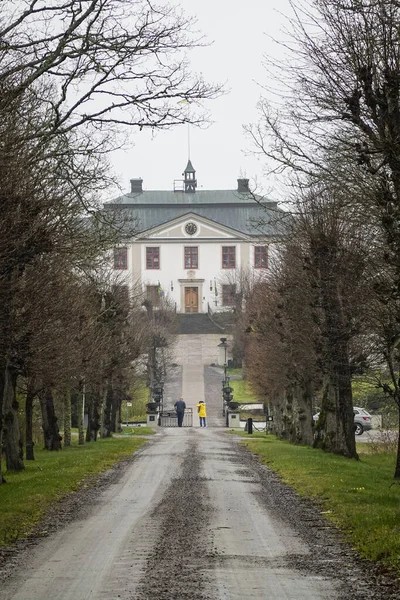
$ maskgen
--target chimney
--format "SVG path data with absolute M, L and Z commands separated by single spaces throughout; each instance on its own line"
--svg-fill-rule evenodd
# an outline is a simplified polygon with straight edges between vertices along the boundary
M 131 193 L 142 193 L 143 191 L 142 185 L 143 181 L 141 178 L 135 178 L 137 179 L 132 179 L 130 180 L 131 186 Z
M 241 193 L 247 193 L 250 191 L 249 188 L 249 179 L 241 178 L 240 178 L 236 180 L 238 184 L 237 191 Z

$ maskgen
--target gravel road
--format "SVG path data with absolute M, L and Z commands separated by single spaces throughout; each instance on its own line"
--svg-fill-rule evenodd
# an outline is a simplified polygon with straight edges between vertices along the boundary
M 333 530 L 329 528 L 314 506 L 297 498 L 292 490 L 280 482 L 274 473 L 261 465 L 239 442 L 238 438 L 216 428 L 164 429 L 132 460 L 113 470 L 94 489 L 83 492 L 65 503 L 47 524 L 47 537 L 15 551 L 2 566 L 0 600 L 84 600 L 88 599 L 123 600 L 235 599 L 312 600 L 366 599 L 385 600 L 400 598 L 399 588 L 390 581 L 375 577 Z
M 87 487 L 60 503 L 29 540 L 19 542 L 12 550 L 0 552 L 0 600 L 262 600 L 400 600 L 400 585 L 359 559 L 334 528 L 329 526 L 314 504 L 300 498 L 269 469 L 240 444 L 240 438 L 226 433 L 222 427 L 220 391 L 221 381 L 219 369 L 204 367 L 204 389 L 194 386 L 192 403 L 201 391 L 206 399 L 211 427 L 175 428 L 161 430 L 135 455 L 107 472 L 93 487 Z M 167 388 L 171 403 L 179 392 L 185 369 L 176 368 Z M 190 370 L 187 377 L 194 378 Z

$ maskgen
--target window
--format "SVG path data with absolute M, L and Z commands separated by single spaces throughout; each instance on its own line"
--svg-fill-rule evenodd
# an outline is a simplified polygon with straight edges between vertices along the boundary
M 127 261 L 127 250 L 126 246 L 121 248 L 114 248 L 114 269 L 126 269 L 128 268 Z
M 254 249 L 254 268 L 267 268 L 268 266 L 268 247 L 266 246 L 255 246 Z
M 160 248 L 158 247 L 147 247 L 146 250 L 146 268 L 149 269 L 159 269 L 160 267 Z
M 222 285 L 222 305 L 225 306 L 232 306 L 235 304 L 236 286 L 231 284 L 227 285 Z
M 146 288 L 146 296 L 147 300 L 151 302 L 153 306 L 159 306 L 160 302 L 160 298 L 159 287 L 158 285 L 148 285 Z
M 198 247 L 185 247 L 184 250 L 184 268 L 187 269 L 197 269 L 198 267 Z
M 236 247 L 232 246 L 228 247 L 222 247 L 222 268 L 235 268 L 236 266 Z

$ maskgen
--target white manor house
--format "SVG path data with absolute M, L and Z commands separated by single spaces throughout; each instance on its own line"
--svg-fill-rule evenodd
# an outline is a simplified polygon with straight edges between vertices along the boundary
M 120 281 L 132 287 L 139 282 L 147 298 L 157 305 L 162 297 L 168 298 L 175 307 L 177 313 L 202 313 L 222 311 L 231 308 L 233 301 L 233 290 L 240 280 L 239 273 L 248 273 L 252 276 L 262 276 L 268 267 L 273 244 L 277 241 L 275 222 L 278 215 L 282 214 L 276 202 L 270 202 L 250 193 L 248 179 L 238 179 L 236 189 L 226 190 L 198 190 L 195 170 L 189 160 L 183 175 L 184 179 L 174 181 L 173 190 L 144 190 L 142 179 L 132 179 L 130 192 L 106 203 L 104 207 L 120 213 L 124 220 L 134 223 L 133 235 L 127 237 L 124 242 L 114 249 L 113 268 Z

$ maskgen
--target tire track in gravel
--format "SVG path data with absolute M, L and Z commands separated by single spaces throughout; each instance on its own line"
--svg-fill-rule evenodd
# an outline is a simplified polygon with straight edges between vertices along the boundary
M 209 532 L 209 522 L 210 510 L 209 497 L 206 483 L 201 473 L 201 456 L 195 440 L 190 440 L 179 477 L 173 479 L 162 500 L 152 513 L 152 517 L 158 521 L 159 538 L 154 548 L 154 553 L 148 558 L 144 575 L 135 595 L 135 600 L 169 600 L 173 599 L 186 600 L 210 600 L 214 597 L 209 593 L 213 587 L 212 576 L 209 566 L 209 560 L 213 555 L 212 539 Z

